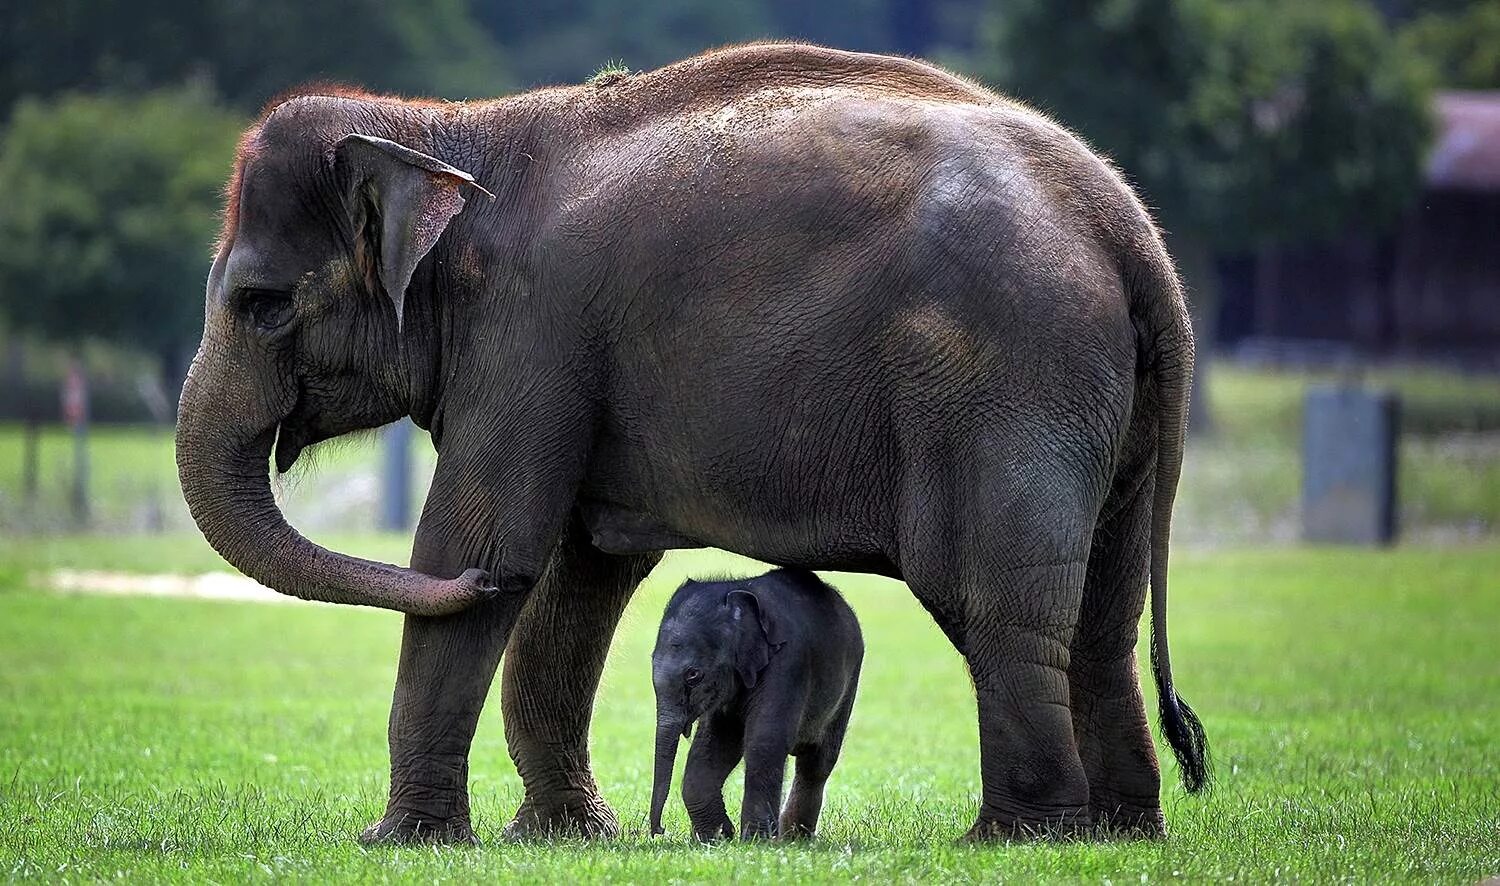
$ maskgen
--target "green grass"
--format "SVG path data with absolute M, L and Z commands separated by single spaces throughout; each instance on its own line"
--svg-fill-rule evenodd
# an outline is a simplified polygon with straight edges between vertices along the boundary
M 662 840 L 644 837 L 651 754 L 650 642 L 665 597 L 683 575 L 726 566 L 718 554 L 671 557 L 633 602 L 614 646 L 595 718 L 593 752 L 601 787 L 624 821 L 626 836 L 605 842 L 504 843 L 498 833 L 519 800 L 518 782 L 505 751 L 498 701 L 485 713 L 473 753 L 471 782 L 482 849 L 360 849 L 352 837 L 382 809 L 386 765 L 384 731 L 401 621 L 389 613 L 341 608 L 49 595 L 29 587 L 28 574 L 53 566 L 197 568 L 205 561 L 191 548 L 101 541 L 41 548 L 6 541 L 0 551 L 0 877 L 84 880 L 474 880 L 687 882 L 839 880 L 973 882 L 1052 879 L 1128 882 L 1165 879 L 1474 881 L 1500 872 L 1500 660 L 1493 637 L 1500 606 L 1500 547 L 1364 552 L 1329 550 L 1179 554 L 1174 565 L 1172 639 L 1179 686 L 1204 716 L 1218 761 L 1219 788 L 1203 799 L 1166 791 L 1171 836 L 1166 842 L 968 847 L 954 843 L 974 815 L 977 765 L 972 693 L 961 662 L 901 584 L 875 578 L 835 576 L 862 618 L 870 652 L 845 755 L 832 781 L 822 837 L 814 846 L 691 846 L 675 791 Z M 365 554 L 399 557 L 400 539 L 341 539 Z
M 175 534 L 150 536 L 122 536 L 76 535 L 0 538 L 0 589 L 6 584 L 19 585 L 55 570 L 100 570 L 138 574 L 166 573 L 193 574 L 234 570 L 218 556 L 200 535 Z M 310 537 L 324 545 L 389 563 L 407 563 L 412 541 L 406 536 L 392 533 L 370 534 L 312 533 Z
M 607 85 L 630 75 L 633 71 L 621 60 L 612 59 L 601 65 L 587 81 L 589 85 Z

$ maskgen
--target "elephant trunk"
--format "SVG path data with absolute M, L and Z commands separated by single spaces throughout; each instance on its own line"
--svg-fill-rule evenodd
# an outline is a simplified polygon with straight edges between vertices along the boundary
M 302 599 L 380 607 L 415 615 L 438 616 L 458 612 L 494 593 L 483 570 L 472 569 L 455 579 L 442 580 L 408 569 L 339 554 L 312 543 L 288 524 L 272 496 L 269 479 L 269 458 L 276 436 L 277 424 L 257 430 L 252 419 L 235 427 L 236 416 L 225 414 L 228 404 L 246 403 L 244 391 L 225 391 L 206 383 L 201 351 L 183 387 L 176 438 L 176 455 L 181 485 L 191 514 L 211 546 L 235 568 L 275 591 Z
M 658 713 L 652 795 L 650 814 L 650 831 L 653 836 L 665 833 L 660 823 L 670 788 L 680 736 L 686 729 L 685 720 L 681 721 L 666 713 Z

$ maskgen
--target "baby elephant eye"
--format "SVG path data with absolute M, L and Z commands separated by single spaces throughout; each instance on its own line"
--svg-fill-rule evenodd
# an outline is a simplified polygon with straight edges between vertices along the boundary
M 689 686 L 697 685 L 701 680 L 703 675 L 700 670 L 694 667 L 689 667 L 684 670 L 683 675 L 684 682 Z

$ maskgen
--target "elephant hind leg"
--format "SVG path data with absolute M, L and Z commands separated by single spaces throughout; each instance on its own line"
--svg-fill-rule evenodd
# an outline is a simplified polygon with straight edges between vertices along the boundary
M 1014 452 L 961 472 L 968 482 L 949 486 L 956 509 L 950 532 L 909 531 L 903 570 L 914 592 L 930 611 L 944 614 L 945 630 L 968 662 L 978 701 L 982 795 L 978 818 L 968 837 L 973 840 L 1071 836 L 1090 826 L 1089 785 L 1074 737 L 1069 684 L 1070 650 L 1083 592 L 1093 525 L 1103 493 L 1102 466 L 1083 471 L 1075 464 L 1058 464 L 1043 457 L 1022 464 Z
M 851 714 L 855 695 L 855 688 L 852 684 L 826 732 L 818 744 L 795 755 L 795 769 L 791 788 L 780 819 L 779 834 L 784 841 L 815 837 L 824 798 L 826 784 L 839 757 Z
M 1154 450 L 1149 429 L 1144 434 L 1133 433 L 1122 455 L 1121 465 L 1095 531 L 1069 673 L 1075 732 L 1089 781 L 1091 809 L 1096 822 L 1108 836 L 1164 837 L 1166 829 L 1160 802 L 1161 777 L 1138 675 L 1135 646 L 1147 595 Z
M 610 837 L 619 833 L 619 820 L 600 794 L 590 768 L 588 735 L 595 697 L 612 637 L 634 589 L 659 559 L 659 555 L 611 556 L 594 549 L 577 526 L 564 537 L 517 621 L 504 657 L 501 700 L 508 748 L 524 786 L 526 796 L 506 831 L 508 836 L 525 837 L 567 833 Z
M 1088 780 L 1074 740 L 1067 673 L 1072 620 L 1084 581 L 1083 559 L 1070 557 L 1048 563 L 1003 565 L 998 562 L 964 580 L 971 603 L 965 629 L 965 656 L 974 682 L 978 704 L 982 793 L 979 816 L 968 837 L 975 839 L 1069 836 L 1090 823 Z

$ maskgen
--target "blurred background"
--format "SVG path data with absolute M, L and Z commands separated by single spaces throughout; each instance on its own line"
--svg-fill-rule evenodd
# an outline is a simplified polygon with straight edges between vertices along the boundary
M 177 489 L 170 436 L 178 388 L 198 339 L 211 242 L 237 135 L 270 96 L 301 81 L 340 80 L 383 91 L 464 99 L 582 80 L 610 65 L 645 70 L 724 43 L 780 37 L 929 58 L 1043 109 L 1116 161 L 1157 212 L 1191 290 L 1202 359 L 1175 539 L 1200 547 L 1292 543 L 1301 539 L 1458 541 L 1492 539 L 1500 532 L 1500 1 L 1486 0 L 542 0 L 53 0 L 0 3 L 0 534 L 40 550 L 52 535 L 197 537 Z M 291 521 L 317 535 L 409 527 L 432 465 L 431 446 L 410 429 L 325 448 L 278 489 Z M 1336 499 L 1328 526 L 1315 526 L 1321 497 Z

